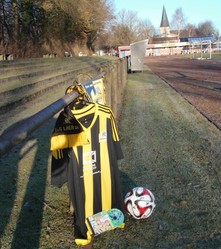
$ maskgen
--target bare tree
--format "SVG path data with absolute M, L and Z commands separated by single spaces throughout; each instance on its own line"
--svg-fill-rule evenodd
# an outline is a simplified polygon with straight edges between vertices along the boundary
M 184 36 L 192 37 L 196 36 L 196 26 L 192 24 L 188 23 L 185 27 L 184 29 L 185 33 Z
M 70 27 L 69 32 L 71 35 L 75 34 L 72 40 L 78 36 L 82 39 L 85 38 L 86 40 L 87 46 L 90 50 L 94 51 L 94 45 L 100 33 L 104 29 L 106 22 L 112 20 L 113 16 L 112 4 L 110 0 L 68 0 L 64 1 L 60 0 L 54 0 L 55 2 L 61 9 L 66 15 L 62 16 L 66 20 L 68 15 L 71 22 L 69 22 Z M 65 26 L 63 27 L 67 26 L 67 21 Z
M 146 20 L 142 20 L 138 22 L 137 27 L 137 32 L 136 30 L 137 36 L 137 38 L 140 40 L 147 39 L 151 39 L 155 33 L 155 29 L 152 23 L 147 19 Z
M 133 11 L 127 11 L 124 9 L 117 13 L 117 14 L 115 19 L 106 26 L 106 30 L 101 35 L 99 41 L 99 48 L 101 48 L 108 49 L 113 48 L 117 49 L 118 46 L 129 45 L 134 42 L 139 41 L 145 39 L 151 39 L 151 38 L 155 32 L 154 26 L 152 24 L 148 19 L 144 20 L 140 20 L 137 16 L 137 13 Z
M 122 11 L 118 13 L 117 20 L 117 22 L 121 25 L 126 26 L 133 32 L 135 32 L 136 28 L 137 25 L 139 20 L 137 16 L 137 13 L 133 11 L 128 10 L 127 12 L 124 8 Z
M 216 31 L 212 22 L 213 21 L 204 21 L 206 22 L 199 23 L 198 26 L 197 31 L 197 35 L 202 36 L 209 36 L 213 35 Z
M 107 32 L 111 34 L 111 39 L 113 46 L 118 47 L 116 46 L 123 45 L 129 45 L 129 44 L 138 40 L 137 29 L 137 28 L 139 24 L 139 20 L 137 16 L 137 13 L 133 11 L 126 11 L 124 8 L 123 10 L 117 13 L 116 18 L 111 24 L 108 29 Z
M 6 52 L 10 43 L 10 42 L 14 41 L 15 20 L 15 16 L 14 7 L 13 9 L 14 3 L 11 1 L 1 0 L 0 3 L 0 43 L 2 47 L 1 50 L 3 47 Z
M 184 29 L 186 22 L 186 18 L 183 12 L 182 8 L 177 8 L 174 13 L 173 15 L 171 24 L 174 30 L 175 29 L 177 32 L 178 38 L 180 37 L 180 33 L 182 29 Z
M 113 16 L 112 4 L 111 0 L 58 0 L 0 0 L 0 49 L 3 50 L 3 47 L 8 47 L 16 53 L 20 51 L 19 56 L 26 56 L 28 51 L 35 52 L 39 54 L 42 44 L 46 44 L 53 48 L 53 41 L 59 41 L 62 46 L 65 47 L 70 44 L 73 47 L 75 43 L 82 44 L 83 48 L 86 45 L 92 52 L 96 40 L 104 28 L 106 22 L 110 20 Z

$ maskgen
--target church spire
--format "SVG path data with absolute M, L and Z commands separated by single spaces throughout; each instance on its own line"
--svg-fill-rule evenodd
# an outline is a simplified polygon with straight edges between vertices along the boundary
M 163 7 L 162 16 L 161 20 L 160 29 L 160 33 L 163 34 L 170 34 L 169 20 L 168 22 L 168 20 L 166 10 L 164 5 Z

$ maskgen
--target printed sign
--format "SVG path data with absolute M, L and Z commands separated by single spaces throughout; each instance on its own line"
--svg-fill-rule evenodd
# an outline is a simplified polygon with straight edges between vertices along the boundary
M 101 104 L 105 104 L 105 98 L 104 89 L 103 78 L 102 78 L 89 82 L 82 84 L 88 94 L 93 102 L 99 103 Z

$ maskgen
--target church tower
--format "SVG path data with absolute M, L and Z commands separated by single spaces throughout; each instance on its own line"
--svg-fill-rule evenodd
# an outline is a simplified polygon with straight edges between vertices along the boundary
M 170 33 L 170 29 L 169 22 L 168 20 L 166 11 L 165 6 L 163 6 L 163 10 L 162 15 L 160 27 L 160 35 L 169 35 Z
M 151 42 L 154 44 L 171 43 L 179 42 L 179 39 L 177 34 L 172 34 L 174 33 L 170 31 L 170 27 L 166 11 L 165 6 L 163 6 L 162 16 L 160 26 L 160 34 L 153 37 L 153 41 Z

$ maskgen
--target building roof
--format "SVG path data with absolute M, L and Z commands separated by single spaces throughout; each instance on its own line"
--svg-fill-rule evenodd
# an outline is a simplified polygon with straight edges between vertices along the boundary
M 188 37 L 180 38 L 180 41 L 183 42 L 189 42 L 191 44 L 197 44 L 209 42 L 211 41 L 213 43 L 214 41 L 215 43 L 217 39 L 215 37 L 211 36 L 204 36 L 200 37 Z
M 165 6 L 163 6 L 162 17 L 160 27 L 169 27 L 169 21 L 168 20 L 166 11 Z

